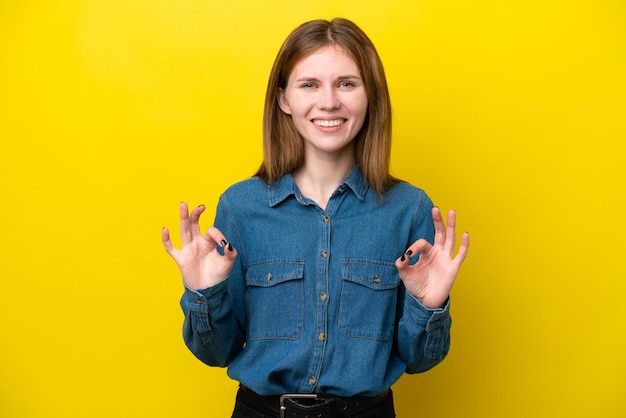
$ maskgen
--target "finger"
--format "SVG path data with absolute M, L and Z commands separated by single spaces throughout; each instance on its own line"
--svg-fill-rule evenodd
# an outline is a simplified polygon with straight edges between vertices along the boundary
M 200 205 L 192 210 L 190 217 L 190 230 L 192 237 L 196 237 L 200 236 L 199 218 L 205 209 L 205 205 Z
M 444 248 L 444 252 L 451 257 L 453 257 L 456 240 L 456 212 L 451 209 L 448 213 L 446 233 L 446 238 Z
M 446 231 L 444 223 L 442 217 L 440 209 L 437 207 L 433 207 L 431 212 L 433 219 L 435 231 L 434 244 L 436 246 L 443 246 L 445 243 L 446 235 Z
M 183 201 L 180 205 L 180 229 L 181 239 L 183 246 L 189 244 L 192 240 L 192 236 L 187 203 Z
M 204 237 L 207 241 L 212 242 L 221 247 L 225 249 L 224 253 L 226 254 L 226 250 L 232 251 L 232 244 L 229 243 L 225 236 L 217 227 L 211 226 L 207 230 Z
M 223 248 L 227 247 L 228 243 L 224 234 L 217 228 L 212 226 L 207 229 L 204 235 L 204 239 L 219 246 Z
M 224 250 L 223 252 L 225 257 L 230 260 L 234 260 L 237 255 L 237 251 L 232 245 L 226 238 L 224 234 L 217 228 L 212 226 L 208 228 L 205 234 L 204 238 L 209 242 L 213 242 L 217 245 L 220 245 Z
M 423 239 L 419 239 L 408 247 L 404 254 L 396 260 L 396 266 L 400 265 L 403 267 L 409 264 L 409 258 L 417 254 L 429 251 L 433 247 L 427 240 Z
M 237 256 L 237 251 L 232 245 L 230 242 L 227 242 L 224 252 L 224 257 L 230 261 L 234 261 Z
M 170 254 L 174 251 L 174 247 L 172 243 L 170 238 L 169 231 L 165 226 L 162 230 L 162 241 L 164 245 L 166 251 Z
M 409 264 L 409 257 L 404 254 L 402 256 L 396 259 L 395 265 L 399 272 L 401 273 L 408 268 Z
M 469 246 L 469 234 L 468 232 L 464 232 L 461 239 L 461 243 L 458 254 L 455 258 L 455 260 L 459 266 L 462 264 L 466 257 L 468 252 Z

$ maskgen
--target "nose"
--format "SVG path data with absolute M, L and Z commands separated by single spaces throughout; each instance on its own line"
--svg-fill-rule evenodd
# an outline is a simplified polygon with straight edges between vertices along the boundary
M 337 109 L 341 106 L 339 98 L 337 92 L 334 88 L 325 88 L 320 91 L 320 95 L 318 105 L 319 109 L 328 111 Z

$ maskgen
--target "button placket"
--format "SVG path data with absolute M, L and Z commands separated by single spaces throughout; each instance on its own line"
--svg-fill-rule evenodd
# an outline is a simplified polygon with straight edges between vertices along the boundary
M 318 225 L 320 233 L 319 250 L 318 279 L 316 284 L 319 297 L 317 304 L 316 334 L 317 346 L 315 350 L 319 355 L 319 362 L 323 361 L 322 357 L 325 350 L 324 348 L 327 343 L 328 335 L 326 327 L 328 320 L 328 283 L 329 279 L 328 274 L 328 264 L 330 259 L 331 225 L 332 225 L 330 216 L 327 212 L 322 210 L 320 216 Z M 316 365 L 311 364 L 310 375 L 308 382 L 310 386 L 314 386 L 318 384 L 318 377 L 321 372 L 321 363 L 316 362 Z

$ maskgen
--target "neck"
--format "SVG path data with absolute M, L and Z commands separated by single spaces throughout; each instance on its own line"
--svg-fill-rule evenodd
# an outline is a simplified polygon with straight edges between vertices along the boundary
M 303 195 L 314 201 L 324 210 L 332 194 L 354 169 L 355 163 L 354 158 L 330 161 L 326 160 L 306 161 L 304 165 L 292 173 L 293 178 Z

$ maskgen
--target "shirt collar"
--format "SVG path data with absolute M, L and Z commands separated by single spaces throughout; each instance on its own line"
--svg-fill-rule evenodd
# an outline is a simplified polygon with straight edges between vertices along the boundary
M 290 173 L 288 173 L 273 183 L 274 184 L 268 186 L 270 207 L 274 207 L 292 195 L 302 203 L 304 200 L 299 189 Z M 351 173 L 337 189 L 333 195 L 344 193 L 348 187 L 360 201 L 364 201 L 368 186 L 358 166 L 356 166 Z

